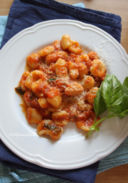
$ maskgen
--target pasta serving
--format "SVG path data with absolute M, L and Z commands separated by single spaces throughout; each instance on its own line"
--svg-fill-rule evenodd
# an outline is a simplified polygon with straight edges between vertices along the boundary
M 43 136 L 49 137 L 53 140 L 58 140 L 61 136 L 63 132 L 66 125 L 71 122 L 74 122 L 78 128 L 86 132 L 88 132 L 93 123 L 94 123 L 95 115 L 93 107 L 94 99 L 99 88 L 106 74 L 106 67 L 99 57 L 97 53 L 93 51 L 88 51 L 82 48 L 77 41 L 73 41 L 68 35 L 63 35 L 60 41 L 57 40 L 34 53 L 30 54 L 26 59 L 27 68 L 20 79 L 18 87 L 16 87 L 16 91 L 20 94 L 23 100 L 27 122 L 31 125 L 36 125 L 38 135 Z

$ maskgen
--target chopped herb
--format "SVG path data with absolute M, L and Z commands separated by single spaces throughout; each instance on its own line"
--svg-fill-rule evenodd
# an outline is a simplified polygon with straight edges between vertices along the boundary
M 49 77 L 48 82 L 52 82 L 56 80 L 55 78 L 50 78 Z
M 18 94 L 22 95 L 26 92 L 25 91 L 24 92 L 20 86 L 19 86 L 15 88 L 15 90 Z
M 55 130 L 56 128 L 57 127 L 53 124 L 49 124 L 45 123 L 44 126 L 46 128 L 50 130 Z

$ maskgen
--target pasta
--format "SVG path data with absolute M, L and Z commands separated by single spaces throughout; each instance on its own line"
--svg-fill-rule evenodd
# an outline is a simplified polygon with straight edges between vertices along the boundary
M 22 75 L 18 85 L 15 89 L 21 96 L 23 100 L 23 104 L 26 117 L 27 120 L 30 125 L 35 125 L 38 135 L 51 138 L 53 140 L 58 140 L 64 132 L 64 128 L 68 123 L 73 122 L 76 124 L 76 127 L 86 132 L 88 132 L 91 126 L 94 122 L 95 116 L 93 105 L 96 94 L 106 74 L 106 68 L 105 64 L 101 60 L 97 53 L 93 51 L 88 52 L 87 50 L 82 48 L 78 42 L 71 39 L 69 35 L 63 35 L 60 41 L 57 40 L 50 44 L 41 48 L 40 50 L 27 56 L 26 60 L 27 68 L 25 72 Z

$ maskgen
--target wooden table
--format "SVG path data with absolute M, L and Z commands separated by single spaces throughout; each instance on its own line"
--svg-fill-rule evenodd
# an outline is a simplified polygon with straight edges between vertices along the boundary
M 122 30 L 121 43 L 128 53 L 128 0 L 58 0 L 58 1 L 67 3 L 71 4 L 81 2 L 85 3 L 86 7 L 89 8 L 93 9 L 100 10 L 117 14 L 121 16 L 122 20 Z M 96 176 L 96 183 L 128 183 L 128 165 L 123 165 L 109 170 Z M 13 1 L 14 0 L 0 0 L 0 15 L 7 15 L 9 11 L 11 5 Z

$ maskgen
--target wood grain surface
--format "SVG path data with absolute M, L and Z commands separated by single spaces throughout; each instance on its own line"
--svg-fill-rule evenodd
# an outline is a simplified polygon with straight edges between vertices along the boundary
M 82 2 L 85 3 L 86 7 L 89 8 L 104 11 L 117 14 L 121 16 L 122 20 L 122 28 L 121 43 L 127 52 L 128 52 L 128 0 L 59 0 L 57 1 L 68 3 L 70 4 Z M 96 176 L 96 180 L 95 183 L 128 183 L 128 165 L 123 165 L 109 170 L 102 173 Z M 0 0 L 0 15 L 7 15 L 9 12 L 10 7 L 13 1 L 14 0 Z

